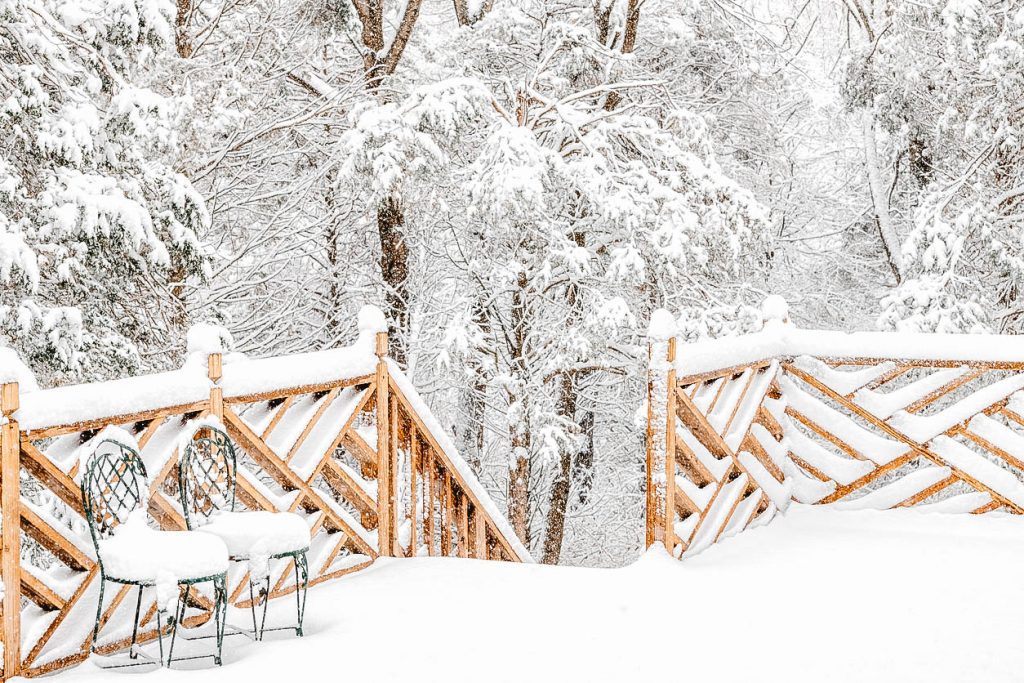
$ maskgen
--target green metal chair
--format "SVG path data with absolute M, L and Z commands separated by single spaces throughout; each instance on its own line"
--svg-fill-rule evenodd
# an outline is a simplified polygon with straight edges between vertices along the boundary
M 305 522 L 297 514 L 285 512 L 247 512 L 235 510 L 237 479 L 237 457 L 234 443 L 222 429 L 204 424 L 197 430 L 179 461 L 178 478 L 181 503 L 188 528 L 217 535 L 227 544 L 232 562 L 251 562 L 253 553 L 252 539 L 263 537 L 270 542 L 261 549 L 267 560 L 291 558 L 294 564 L 296 591 L 296 635 L 302 636 L 308 581 L 308 562 L 309 534 Z M 270 589 L 270 575 L 256 578 L 250 570 L 249 591 L 254 640 L 262 640 L 266 631 L 289 630 L 293 627 L 265 628 Z M 282 523 L 291 527 L 291 541 L 286 541 L 271 532 Z M 257 602 L 262 603 L 262 615 L 257 619 Z M 296 537 L 296 525 L 301 525 L 302 536 Z
M 129 657 L 134 660 L 138 655 L 136 648 L 143 589 L 157 587 L 157 579 L 145 570 L 131 570 L 132 558 L 122 556 L 129 545 L 118 546 L 116 559 L 111 543 L 117 529 L 128 522 L 131 515 L 137 510 L 144 516 L 148 499 L 148 486 L 146 468 L 138 452 L 131 447 L 108 437 L 100 443 L 87 463 L 80 485 L 85 515 L 96 551 L 100 572 L 100 588 L 91 651 L 95 652 L 101 626 L 105 586 L 107 582 L 137 586 L 138 590 Z M 176 576 L 178 598 L 174 613 L 170 617 L 171 639 L 166 662 L 167 667 L 171 665 L 178 624 L 183 620 L 192 586 L 207 581 L 213 583 L 214 595 L 213 617 L 216 628 L 216 653 L 212 655 L 216 664 L 221 665 L 227 602 L 226 571 L 198 576 Z M 212 557 L 207 539 L 198 538 L 184 532 L 148 531 L 152 545 L 141 560 L 151 565 L 160 562 L 162 558 L 153 556 L 152 547 L 159 547 L 161 540 L 173 540 L 174 552 L 194 550 L 207 553 L 206 563 L 212 565 L 220 563 L 221 559 Z M 160 663 L 164 664 L 163 621 L 165 611 L 161 609 L 158 599 L 157 623 Z M 177 660 L 194 659 L 211 655 L 181 657 Z M 223 553 L 223 549 L 215 545 L 211 550 Z M 113 573 L 109 570 L 112 564 L 119 569 Z

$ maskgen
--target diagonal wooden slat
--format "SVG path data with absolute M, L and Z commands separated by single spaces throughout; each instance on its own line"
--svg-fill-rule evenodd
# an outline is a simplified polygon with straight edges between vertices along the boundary
M 283 460 L 290 462 L 324 414 L 340 393 L 340 389 L 331 389 L 320 401 L 320 405 L 311 417 Z
M 884 421 L 879 419 L 861 408 L 851 401 L 833 391 L 815 378 L 787 363 L 786 370 L 859 417 L 863 420 L 910 447 L 919 455 L 942 467 L 950 468 L 956 477 L 981 492 L 988 493 L 996 501 L 1020 513 L 1024 513 L 1024 509 L 998 492 L 958 468 L 954 467 L 926 447 L 907 436 Z M 955 425 L 943 435 L 950 435 L 961 430 L 963 425 Z M 1006 403 L 1005 397 L 988 408 L 997 409 Z
M 28 571 L 21 571 L 21 588 L 22 594 L 44 610 L 49 611 L 59 611 L 65 606 L 65 600 L 48 586 L 43 580 Z
M 58 530 L 45 521 L 28 505 L 22 504 L 21 509 L 21 518 L 22 530 L 73 570 L 84 571 L 92 568 L 94 561 L 73 542 L 68 538 L 64 530 Z
M 82 504 L 79 486 L 42 453 L 36 447 L 28 438 L 22 436 L 21 445 L 21 463 L 24 468 L 39 480 L 65 503 L 80 515 L 84 517 L 84 509 Z
M 278 407 L 274 415 L 260 436 L 263 441 L 267 441 L 275 428 L 292 406 L 296 397 L 294 396 L 287 396 Z

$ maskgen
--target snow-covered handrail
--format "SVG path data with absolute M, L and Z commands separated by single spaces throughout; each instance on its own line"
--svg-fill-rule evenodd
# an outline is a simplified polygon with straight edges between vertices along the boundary
M 801 329 L 790 326 L 779 326 L 755 333 L 680 345 L 675 367 L 681 378 L 690 378 L 772 360 L 809 356 L 825 360 L 867 365 L 893 359 L 924 365 L 944 367 L 966 365 L 1016 369 L 1024 367 L 1024 340 L 1012 335 L 879 332 L 849 332 Z
M 310 584 L 328 581 L 367 566 L 377 556 L 439 555 L 531 562 L 531 557 L 399 367 L 387 358 L 388 342 L 383 314 L 368 307 L 361 312 L 359 338 L 351 347 L 297 355 L 251 360 L 230 352 L 230 337 L 221 329 L 200 325 L 190 331 L 188 360 L 180 370 L 91 384 L 39 390 L 22 363 L 6 362 L 0 370 L 2 413 L 0 423 L 0 471 L 3 517 L 3 677 L 43 674 L 83 660 L 89 651 L 95 598 L 96 560 L 83 523 L 78 481 L 80 453 L 94 445 L 103 430 L 117 427 L 136 441 L 150 477 L 149 512 L 165 529 L 185 528 L 180 506 L 172 492 L 178 452 L 197 430 L 212 422 L 223 426 L 241 448 L 243 465 L 238 472 L 237 499 L 249 509 L 289 510 L 305 516 L 312 532 L 309 556 Z M 283 561 L 271 565 L 271 598 L 294 591 L 291 569 Z M 236 606 L 247 607 L 246 576 L 229 576 L 229 597 Z M 106 609 L 105 621 L 129 619 L 128 601 L 120 593 Z M 124 628 L 103 628 L 113 639 L 99 643 L 100 653 L 125 647 Z M 31 561 L 21 559 L 21 533 L 30 538 Z M 10 351 L 1 360 L 17 360 Z M 156 637 L 152 630 L 140 639 Z
M 785 303 L 773 297 L 765 306 L 765 329 L 759 333 L 687 344 L 677 341 L 673 316 L 663 311 L 653 316 L 650 334 L 647 543 L 662 542 L 677 555 L 696 553 L 721 539 L 767 521 L 792 502 L 875 508 L 920 506 L 939 511 L 1024 513 L 1024 342 L 1013 336 L 814 331 L 797 329 L 789 323 Z

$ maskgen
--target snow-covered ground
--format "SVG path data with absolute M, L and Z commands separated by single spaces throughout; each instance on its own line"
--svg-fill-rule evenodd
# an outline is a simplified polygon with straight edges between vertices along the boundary
M 153 672 L 151 679 L 197 682 L 326 680 L 473 683 L 488 681 L 783 681 L 982 681 L 992 683 L 1024 680 L 1024 518 L 928 514 L 912 511 L 840 511 L 795 505 L 783 518 L 724 542 L 685 562 L 672 561 L 662 552 L 651 552 L 624 569 L 579 569 L 451 559 L 381 560 L 368 570 L 311 591 L 305 639 L 281 635 L 261 644 L 248 643 L 241 635 L 229 638 L 224 669 Z M 116 681 L 116 674 L 89 663 L 61 676 L 69 682 Z M 293 603 L 284 599 L 273 607 L 278 622 L 292 614 Z

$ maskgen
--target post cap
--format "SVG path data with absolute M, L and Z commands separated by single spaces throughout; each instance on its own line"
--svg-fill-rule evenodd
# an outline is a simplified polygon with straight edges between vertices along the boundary
M 358 329 L 360 333 L 376 333 L 387 332 L 388 328 L 386 317 L 381 309 L 373 305 L 364 305 L 360 310 L 358 314 Z
M 677 323 L 675 317 L 667 310 L 663 308 L 659 308 L 652 313 L 650 320 L 648 332 L 648 337 L 653 341 L 667 341 L 677 335 L 678 329 Z
M 774 324 L 790 324 L 789 308 L 788 304 L 784 298 L 778 295 L 769 295 L 762 303 L 761 310 L 765 325 Z
M 39 386 L 33 373 L 21 359 L 15 350 L 7 347 L 0 347 L 0 385 L 7 384 L 18 384 L 20 393 L 25 393 L 37 390 Z
M 187 351 L 189 356 L 195 355 L 206 356 L 213 354 L 230 352 L 233 346 L 233 339 L 229 331 L 224 327 L 208 323 L 197 323 L 190 327 L 186 335 Z

